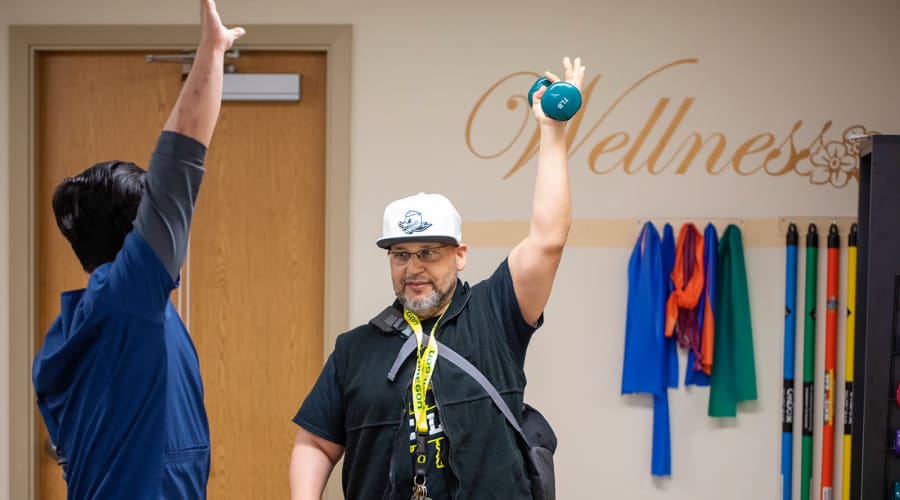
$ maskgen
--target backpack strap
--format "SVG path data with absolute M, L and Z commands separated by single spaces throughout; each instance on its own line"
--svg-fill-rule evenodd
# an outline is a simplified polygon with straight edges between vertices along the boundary
M 479 369 L 462 356 L 447 346 L 438 341 L 438 355 L 462 370 L 477 382 L 485 391 L 510 424 L 527 445 L 531 446 L 520 425 L 507 404 L 502 398 L 494 386 Z M 396 379 L 397 373 L 404 362 L 415 350 L 417 343 L 414 336 L 409 336 L 401 348 L 387 376 L 388 380 L 392 382 Z M 428 334 L 423 334 L 423 343 L 428 343 Z
M 417 343 L 415 336 L 410 335 L 401 347 L 390 370 L 387 375 L 387 377 L 390 382 L 394 382 L 397 374 L 404 361 L 415 351 Z M 439 355 L 443 345 L 439 344 Z

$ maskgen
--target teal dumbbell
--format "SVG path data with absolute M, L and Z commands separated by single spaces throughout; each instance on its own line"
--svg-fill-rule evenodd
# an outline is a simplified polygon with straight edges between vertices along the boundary
M 580 92 L 576 86 L 568 82 L 560 81 L 553 83 L 546 77 L 542 77 L 535 82 L 528 94 L 528 98 L 529 106 L 533 106 L 533 94 L 542 87 L 548 87 L 541 99 L 541 107 L 544 113 L 552 119 L 559 121 L 567 121 L 573 117 L 579 110 L 582 104 L 582 97 Z

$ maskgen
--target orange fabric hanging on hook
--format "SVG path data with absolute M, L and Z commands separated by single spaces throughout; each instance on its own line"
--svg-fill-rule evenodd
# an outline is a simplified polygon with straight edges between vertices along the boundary
M 675 264 L 671 276 L 674 288 L 666 303 L 666 316 L 665 335 L 670 338 L 678 327 L 677 339 L 679 344 L 694 351 L 697 363 L 702 365 L 704 361 L 700 348 L 701 336 L 698 326 L 698 315 L 703 313 L 696 310 L 700 296 L 704 289 L 704 238 L 694 224 L 688 223 L 682 226 L 679 233 Z

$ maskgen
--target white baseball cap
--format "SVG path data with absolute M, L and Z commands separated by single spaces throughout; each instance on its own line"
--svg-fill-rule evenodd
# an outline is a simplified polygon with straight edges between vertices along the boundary
M 457 210 L 445 196 L 438 194 L 417 193 L 419 194 L 391 202 L 385 209 L 383 221 L 383 236 L 375 242 L 380 248 L 389 248 L 393 245 L 405 241 L 432 241 L 458 245 L 461 241 L 461 218 Z

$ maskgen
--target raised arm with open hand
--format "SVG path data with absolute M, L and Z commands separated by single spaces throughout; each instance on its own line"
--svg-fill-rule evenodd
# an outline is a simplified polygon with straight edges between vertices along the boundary
M 235 41 L 246 33 L 241 27 L 230 29 L 225 27 L 222 23 L 213 0 L 201 0 L 201 38 L 190 73 L 164 128 L 193 138 L 206 146 L 209 145 L 218 116 L 221 104 L 225 52 L 230 49 Z

